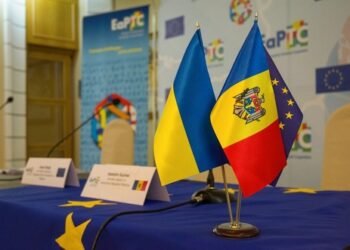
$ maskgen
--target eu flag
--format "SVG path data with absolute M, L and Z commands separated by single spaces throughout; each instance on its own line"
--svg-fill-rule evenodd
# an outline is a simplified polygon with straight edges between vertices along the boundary
M 283 79 L 267 50 L 265 48 L 268 63 L 272 86 L 273 86 L 276 103 L 278 114 L 280 131 L 281 131 L 285 154 L 287 158 L 302 122 L 303 116 L 302 112 L 296 102 L 290 90 Z M 276 185 L 280 175 L 269 184 L 274 186 Z
M 346 91 L 350 90 L 350 64 L 346 64 L 348 65 L 339 65 L 316 69 L 316 93 L 324 93 L 331 92 Z
M 303 115 L 300 109 L 286 84 L 268 52 L 266 51 L 269 67 L 270 75 L 274 91 L 275 97 L 278 113 L 279 121 L 279 125 L 282 136 L 286 157 L 288 157 L 290 151 L 299 129 L 303 118 Z
M 165 37 L 167 39 L 179 36 L 184 34 L 184 16 L 182 16 L 169 20 L 167 20 L 165 24 L 166 28 L 166 32 Z

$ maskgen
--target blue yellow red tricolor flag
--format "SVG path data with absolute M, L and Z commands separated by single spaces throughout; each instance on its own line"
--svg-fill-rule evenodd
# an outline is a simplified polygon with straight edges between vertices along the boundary
M 148 181 L 144 180 L 135 180 L 132 187 L 132 190 L 143 191 L 145 191 L 148 183 Z
M 155 134 L 154 143 L 154 149 L 155 161 L 162 185 L 165 185 L 188 177 L 213 168 L 228 162 L 210 124 L 210 113 L 215 103 L 215 97 L 210 80 L 208 71 L 205 60 L 204 48 L 202 42 L 200 30 L 198 29 L 192 38 L 186 50 L 177 72 L 173 86 L 170 92 Z
M 286 164 L 287 155 L 284 146 L 284 139 L 280 130 L 281 123 L 279 117 L 270 71 L 268 57 L 264 47 L 257 21 L 255 21 L 253 26 L 240 51 L 233 65 L 224 85 L 216 104 L 213 109 L 210 117 L 213 128 L 224 151 L 235 173 L 241 188 L 242 192 L 245 197 L 250 196 L 275 180 Z

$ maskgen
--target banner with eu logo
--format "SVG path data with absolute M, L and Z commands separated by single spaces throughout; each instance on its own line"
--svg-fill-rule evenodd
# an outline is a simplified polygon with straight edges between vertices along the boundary
M 346 64 L 348 65 L 339 65 L 316 69 L 316 93 L 336 92 L 341 91 L 346 91 L 350 90 L 350 64 Z

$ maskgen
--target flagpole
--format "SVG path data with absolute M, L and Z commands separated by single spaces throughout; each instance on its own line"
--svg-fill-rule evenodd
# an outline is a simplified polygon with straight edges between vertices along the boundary
M 216 226 L 213 231 L 216 235 L 225 237 L 234 238 L 248 238 L 257 236 L 259 233 L 259 229 L 253 225 L 246 223 L 240 222 L 241 201 L 242 197 L 242 193 L 240 187 L 238 192 L 236 212 L 236 217 L 233 221 L 232 210 L 230 200 L 228 192 L 228 188 L 224 166 L 222 166 L 222 171 L 227 202 L 230 219 L 230 223 L 223 223 Z
M 230 220 L 231 225 L 234 225 L 234 222 L 233 217 L 231 204 L 230 197 L 228 190 L 228 186 L 227 184 L 225 170 L 224 165 L 222 166 L 221 167 L 224 183 L 224 185 L 226 196 L 226 198 L 228 209 Z
M 231 202 L 234 201 L 234 197 L 232 193 L 226 193 L 226 190 L 218 189 L 214 187 L 215 180 L 214 179 L 214 175 L 212 170 L 211 168 L 208 172 L 207 181 L 207 187 L 198 191 L 197 191 L 192 194 L 192 198 L 194 198 L 200 196 L 205 197 L 205 202 L 210 203 L 222 203 L 226 202 L 227 198 L 227 194 L 229 196 L 228 198 Z M 200 29 L 200 25 L 198 21 L 195 22 L 196 29 Z
M 231 225 L 234 227 L 239 228 L 240 226 L 240 215 L 241 205 L 242 193 L 240 188 L 239 186 L 238 192 L 236 208 L 236 215 L 235 222 Z

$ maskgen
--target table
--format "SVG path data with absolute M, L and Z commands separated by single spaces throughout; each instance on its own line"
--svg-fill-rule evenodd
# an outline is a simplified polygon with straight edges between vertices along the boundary
M 23 176 L 3 174 L 0 173 L 0 189 L 4 189 L 9 188 L 18 187 L 22 185 L 21 182 L 21 177 Z
M 226 204 L 214 204 L 188 205 L 156 214 L 141 214 L 121 216 L 109 224 L 101 236 L 97 249 L 164 249 L 168 250 L 189 249 L 316 249 L 343 249 L 350 245 L 350 192 L 320 191 L 315 194 L 310 194 L 301 192 L 285 194 L 285 188 L 266 188 L 255 195 L 242 200 L 241 221 L 256 225 L 261 231 L 260 235 L 254 238 L 244 239 L 233 239 L 218 237 L 211 232 L 214 226 L 229 220 Z M 64 189 L 30 186 L 24 186 L 15 188 L 0 190 L 0 239 L 2 245 L 1 249 L 60 249 L 56 240 L 67 232 L 81 234 L 81 242 L 76 242 L 74 249 L 91 249 L 92 243 L 98 229 L 108 216 L 118 212 L 133 210 L 155 209 L 160 208 L 190 199 L 191 193 L 204 187 L 203 183 L 187 181 L 182 181 L 168 186 L 172 201 L 170 203 L 157 201 L 146 201 L 145 206 L 139 206 L 103 201 L 111 204 L 97 205 L 91 208 L 69 205 L 79 205 L 78 202 L 69 203 L 68 201 L 92 201 L 89 199 L 80 197 L 82 188 L 68 187 Z M 61 207 L 62 204 L 69 204 Z

